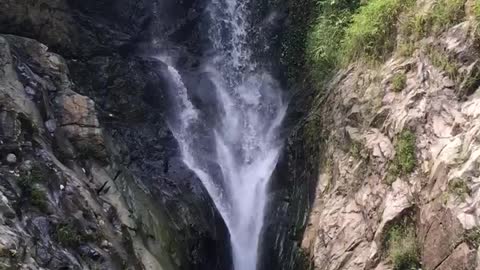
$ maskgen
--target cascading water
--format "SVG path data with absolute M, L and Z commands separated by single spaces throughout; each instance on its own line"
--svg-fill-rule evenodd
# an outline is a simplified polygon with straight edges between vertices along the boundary
M 248 33 L 252 26 L 249 23 L 248 0 L 211 0 L 207 9 L 209 16 L 209 31 L 210 49 L 206 51 L 201 70 L 208 78 L 216 98 L 216 121 L 205 121 L 201 108 L 196 108 L 189 97 L 189 89 L 184 85 L 180 73 L 167 61 L 171 87 L 171 99 L 174 112 L 169 121 L 170 127 L 179 144 L 184 162 L 199 178 L 209 193 L 229 229 L 231 241 L 233 262 L 235 270 L 256 270 L 260 235 L 264 220 L 264 213 L 267 202 L 267 187 L 279 155 L 281 144 L 278 134 L 278 129 L 284 117 L 286 109 L 278 83 L 253 59 L 252 49 L 248 41 Z M 208 134 L 209 140 L 201 138 Z M 206 150 L 212 152 L 205 155 Z

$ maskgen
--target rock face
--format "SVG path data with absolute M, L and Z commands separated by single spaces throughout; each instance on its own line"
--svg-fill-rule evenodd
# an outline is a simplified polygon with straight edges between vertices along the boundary
M 198 179 L 183 165 L 174 139 L 164 121 L 165 109 L 168 105 L 163 93 L 162 64 L 132 55 L 144 49 L 143 43 L 155 37 L 166 43 L 188 44 L 196 36 L 189 24 L 198 18 L 192 10 L 202 6 L 194 1 L 82 1 L 46 0 L 42 1 L 1 1 L 0 6 L 0 160 L 0 191 L 3 202 L 0 211 L 3 216 L 0 231 L 0 268 L 31 269 L 228 269 L 230 262 L 226 228 Z M 6 164 L 12 154 L 17 161 Z
M 276 269 L 405 269 L 395 267 L 390 253 L 392 236 L 396 228 L 411 228 L 410 236 L 416 247 L 415 253 L 422 269 L 478 269 L 478 234 L 480 226 L 478 216 L 478 166 L 479 102 L 477 62 L 479 54 L 476 36 L 477 22 L 468 12 L 467 0 L 467 14 L 462 23 L 456 24 L 435 38 L 429 37 L 420 40 L 412 56 L 403 56 L 395 51 L 389 60 L 376 67 L 356 63 L 338 73 L 331 81 L 325 94 L 315 100 L 308 113 L 290 136 L 277 182 L 281 202 L 271 215 L 288 217 L 277 231 L 272 223 L 270 235 L 276 235 L 272 244 L 273 253 L 280 252 L 280 258 L 273 258 L 271 264 Z M 436 52 L 443 56 L 455 70 L 455 77 L 435 61 Z M 393 81 L 395 76 L 405 76 L 405 86 L 400 90 L 394 88 Z M 417 1 L 418 10 L 428 10 L 432 1 Z M 405 155 L 416 164 L 410 170 L 404 169 L 406 165 Z M 313 185 L 316 193 L 296 192 Z M 303 258 L 307 263 L 302 265 Z

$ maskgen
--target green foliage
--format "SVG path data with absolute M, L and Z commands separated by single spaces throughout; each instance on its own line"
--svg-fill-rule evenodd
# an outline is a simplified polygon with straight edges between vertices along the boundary
M 425 25 L 430 28 L 433 33 L 437 34 L 447 29 L 452 26 L 461 22 L 465 17 L 465 4 L 466 0 L 440 0 L 435 3 L 431 13 L 426 18 L 427 23 Z
M 427 30 L 428 19 L 425 14 L 418 14 L 418 10 L 413 5 L 405 15 L 400 18 L 399 31 L 400 37 L 401 35 L 402 40 L 401 44 L 407 43 L 411 44 L 426 36 L 428 29 Z
M 358 13 L 353 16 L 351 25 L 347 28 L 343 44 L 344 63 L 363 57 L 373 60 L 380 60 L 384 59 L 392 52 L 395 47 L 396 41 L 395 37 L 396 31 L 396 23 L 399 16 L 403 10 L 414 2 L 413 0 L 369 0 L 367 4 L 361 7 Z
M 450 192 L 458 197 L 462 200 L 465 200 L 466 196 L 470 194 L 471 193 L 471 189 L 469 188 L 467 184 L 464 180 L 459 178 L 454 178 L 456 179 L 452 179 L 448 184 L 448 187 Z
M 443 52 L 439 52 L 436 48 L 428 47 L 426 51 L 429 58 L 433 66 L 434 66 L 444 71 L 452 80 L 456 80 L 458 76 L 458 68 L 455 62 L 449 58 L 447 54 Z
M 477 21 L 480 21 L 480 0 L 475 0 L 473 10 L 474 10 L 474 14 L 476 18 Z
M 403 90 L 406 86 L 407 78 L 406 74 L 403 72 L 398 72 L 394 74 L 392 80 L 392 90 L 395 92 L 399 92 Z
M 315 21 L 307 36 L 307 42 L 306 51 L 307 63 L 311 71 L 311 75 L 318 88 L 335 71 L 341 55 L 339 46 L 342 42 L 345 34 L 345 30 L 351 22 L 353 12 L 357 9 L 360 4 L 359 0 L 350 1 L 344 0 L 340 1 L 318 0 L 316 5 L 318 17 Z
M 416 149 L 415 143 L 416 141 L 415 135 L 409 130 L 405 130 L 398 136 L 395 145 L 395 149 L 396 153 L 394 158 L 390 166 L 390 175 L 395 176 L 405 175 L 411 173 L 415 169 L 416 163 L 415 151 Z
M 403 42 L 398 45 L 398 49 L 397 49 L 400 56 L 404 57 L 408 57 L 412 56 L 416 48 L 415 42 L 410 42 Z
M 465 237 L 466 242 L 468 243 L 476 249 L 480 247 L 480 227 L 476 227 L 466 232 Z
M 437 35 L 456 24 L 460 23 L 465 17 L 465 0 L 437 0 L 427 14 L 418 14 L 417 10 L 413 9 L 409 12 L 400 28 L 403 35 L 412 39 L 417 40 L 431 34 Z
M 387 246 L 387 253 L 390 260 L 393 265 L 393 270 L 417 270 L 420 266 L 420 261 L 417 243 L 416 238 L 415 229 L 413 225 L 406 222 L 395 225 L 391 227 L 387 234 L 386 240 Z

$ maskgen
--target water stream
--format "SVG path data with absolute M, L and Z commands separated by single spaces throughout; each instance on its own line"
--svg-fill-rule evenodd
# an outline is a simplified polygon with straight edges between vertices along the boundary
M 266 209 L 268 184 L 277 162 L 282 142 L 279 137 L 278 130 L 285 115 L 286 107 L 279 84 L 254 58 L 248 34 L 253 26 L 249 22 L 249 0 L 210 0 L 207 10 L 208 17 L 210 49 L 205 52 L 200 70 L 210 81 L 211 89 L 206 89 L 214 94 L 216 102 L 216 119 L 212 121 L 205 121 L 204 108 L 197 108 L 191 98 L 180 73 L 173 64 L 166 61 L 171 82 L 171 99 L 174 112 L 169 120 L 170 127 L 178 143 L 185 163 L 201 180 L 223 218 L 229 230 L 231 241 L 234 270 L 255 270 L 257 266 L 259 242 Z

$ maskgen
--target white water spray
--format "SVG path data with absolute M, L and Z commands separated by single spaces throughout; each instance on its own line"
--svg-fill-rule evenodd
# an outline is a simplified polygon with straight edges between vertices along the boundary
M 199 139 L 199 129 L 207 124 L 202 119 L 202 112 L 191 103 L 187 90 L 178 71 L 170 64 L 168 71 L 171 79 L 172 101 L 175 112 L 170 120 L 170 127 L 179 144 L 185 164 L 199 177 L 226 223 L 230 233 L 234 268 L 238 270 L 256 270 L 260 235 L 264 221 L 268 183 L 277 162 L 281 146 L 278 130 L 285 115 L 286 106 L 283 102 L 278 83 L 265 71 L 259 68 L 253 58 L 248 42 L 248 32 L 251 27 L 248 22 L 248 0 L 212 0 L 208 8 L 210 19 L 209 35 L 213 49 L 203 64 L 203 72 L 207 74 L 214 87 L 208 91 L 215 91 L 218 109 L 218 118 L 215 124 L 206 128 L 211 131 L 211 140 L 214 158 L 211 162 L 217 167 L 217 174 L 207 163 L 202 143 Z

